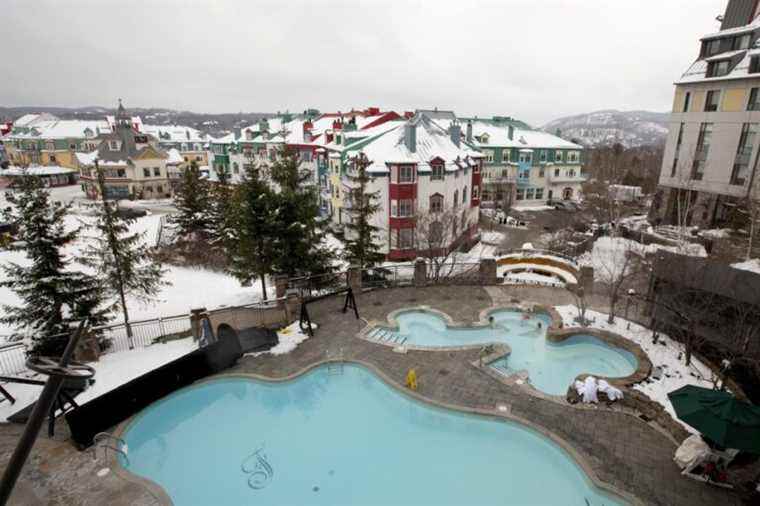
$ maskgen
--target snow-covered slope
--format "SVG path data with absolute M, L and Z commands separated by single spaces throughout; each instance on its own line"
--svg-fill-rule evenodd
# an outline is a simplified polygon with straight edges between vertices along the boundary
M 605 146 L 619 143 L 626 147 L 634 147 L 657 144 L 664 142 L 668 129 L 667 122 L 669 114 L 644 111 L 628 111 L 607 110 L 556 119 L 541 127 L 546 132 L 556 134 L 559 128 L 561 137 L 570 140 L 576 140 L 586 146 L 591 147 Z

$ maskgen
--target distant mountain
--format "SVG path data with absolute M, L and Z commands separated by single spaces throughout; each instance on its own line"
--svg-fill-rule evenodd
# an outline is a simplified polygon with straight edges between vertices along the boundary
M 643 111 L 627 111 L 605 110 L 557 119 L 546 124 L 541 129 L 549 133 L 556 134 L 559 128 L 561 137 L 570 140 L 576 140 L 588 147 L 595 147 L 606 146 L 619 143 L 628 148 L 650 145 L 654 145 L 663 143 L 668 132 L 668 113 L 662 113 Z
M 141 117 L 145 124 L 162 125 L 175 124 L 192 127 L 204 132 L 214 135 L 224 133 L 250 125 L 263 117 L 271 117 L 275 114 L 267 113 L 233 113 L 209 114 L 158 108 L 128 108 L 129 112 L 133 115 Z M 105 115 L 114 115 L 116 110 L 97 106 L 67 108 L 63 107 L 25 106 L 21 107 L 0 107 L 0 121 L 7 119 L 12 120 L 29 113 L 47 113 L 52 114 L 62 119 L 80 119 L 87 120 L 102 119 Z

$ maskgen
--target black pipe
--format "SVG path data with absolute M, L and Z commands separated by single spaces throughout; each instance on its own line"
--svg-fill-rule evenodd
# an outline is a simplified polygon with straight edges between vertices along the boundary
M 50 375 L 38 399 L 28 420 L 24 431 L 6 467 L 0 486 L 0 506 L 5 506 L 9 500 L 22 469 L 32 449 L 44 421 L 50 409 L 57 397 L 60 388 L 66 378 L 62 375 Z M 71 337 L 59 362 L 60 366 L 65 368 L 69 363 L 84 328 L 86 321 L 83 321 Z

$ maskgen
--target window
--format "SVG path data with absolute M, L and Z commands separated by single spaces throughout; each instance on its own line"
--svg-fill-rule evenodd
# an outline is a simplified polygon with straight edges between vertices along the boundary
M 444 165 L 439 163 L 437 163 L 432 165 L 431 166 L 432 171 L 431 176 L 431 180 L 443 180 L 444 178 Z
M 573 163 L 577 163 L 579 158 L 579 155 L 577 151 L 572 151 L 568 153 L 568 162 Z
M 542 200 L 543 198 L 544 189 L 542 188 L 537 188 L 535 191 L 535 199 L 538 200 Z
M 55 155 L 54 154 L 50 154 L 49 156 L 49 160 L 51 164 L 53 164 L 57 163 L 57 160 Z
M 522 163 L 531 163 L 532 159 L 532 153 L 528 152 L 521 152 L 519 155 L 519 162 Z
M 748 49 L 750 45 L 751 39 L 751 34 L 746 34 L 735 37 L 734 42 L 734 50 L 739 50 Z
M 397 217 L 411 217 L 414 211 L 413 206 L 414 208 L 414 201 L 411 199 L 402 199 L 398 201 Z
M 443 225 L 440 221 L 436 221 L 431 223 L 429 228 L 430 242 L 434 244 L 437 244 L 443 241 Z
M 547 151 L 545 150 L 541 150 L 539 154 L 539 158 L 540 162 L 544 163 L 547 162 L 547 156 L 548 158 Z
M 684 100 L 683 112 L 688 112 L 690 106 L 691 96 L 691 92 L 686 92 Z
M 162 193 L 163 191 L 162 185 L 157 185 L 156 190 L 157 192 Z
M 735 185 L 744 185 L 747 179 L 749 172 L 750 160 L 758 130 L 758 123 L 745 123 L 742 128 L 731 176 L 730 184 Z
M 760 73 L 760 57 L 756 56 L 754 56 L 750 58 L 749 72 L 751 74 Z
M 479 197 L 479 187 L 477 186 L 473 186 L 472 191 L 472 199 L 478 199 Z
M 718 109 L 720 97 L 720 90 L 711 90 L 707 92 L 704 111 L 709 112 L 717 111 Z
M 69 147 L 69 149 L 73 151 L 77 149 L 77 148 L 76 144 L 70 144 Z
M 410 227 L 406 229 L 400 229 L 398 233 L 398 245 L 400 249 L 409 249 L 413 248 L 414 232 Z
M 438 213 L 443 211 L 443 205 L 444 199 L 441 194 L 435 194 L 430 197 L 429 208 L 430 206 L 430 212 L 434 213 Z
M 467 213 L 463 211 L 462 215 L 461 216 L 462 231 L 464 232 L 467 230 L 468 226 L 466 214 Z
M 398 170 L 398 183 L 410 183 L 414 182 L 414 168 L 411 166 L 400 166 Z
M 706 163 L 706 160 L 709 153 L 709 148 L 712 131 L 712 123 L 701 123 L 696 151 L 692 168 L 692 179 L 697 180 L 702 180 Z
M 484 150 L 483 153 L 488 163 L 493 163 L 494 161 L 494 155 L 493 151 L 489 150 Z
M 682 122 L 680 125 L 675 148 L 675 152 L 674 159 L 671 171 L 671 177 L 675 177 L 679 160 L 679 156 L 680 150 L 682 144 L 683 136 L 685 125 L 686 124 Z
M 759 92 L 760 88 L 751 88 L 747 109 L 749 111 L 755 111 L 760 110 L 760 94 Z
M 516 200 L 524 200 L 525 198 L 525 190 L 523 189 L 518 188 L 516 191 Z
M 510 153 L 509 149 L 505 149 L 503 150 L 502 151 L 502 158 L 501 156 L 502 163 L 508 163 L 510 160 Z
M 117 141 L 110 141 L 109 145 L 110 149 L 110 150 L 114 150 L 114 151 L 119 149 L 119 145 Z
M 529 188 L 527 189 L 526 190 L 526 197 L 525 195 L 526 200 L 533 200 L 535 195 L 535 191 L 534 188 Z
M 462 193 L 462 203 L 465 204 L 467 200 L 467 186 L 465 186 Z
M 720 39 L 713 39 L 705 42 L 705 56 L 709 57 L 717 54 L 720 50 Z
M 555 153 L 555 162 L 562 162 L 563 158 L 562 157 L 562 152 L 558 150 Z
M 144 177 L 150 177 L 150 169 L 148 168 L 143 168 L 143 173 Z
M 459 195 L 458 190 L 455 190 L 453 200 L 453 205 L 455 209 L 458 205 L 458 203 Z
M 155 177 L 160 177 L 161 175 L 161 171 L 159 167 L 154 167 L 153 172 L 153 173 Z
M 545 169 L 542 165 L 539 169 L 539 178 L 544 178 L 545 176 Z
M 730 60 L 721 60 L 714 62 L 710 62 L 706 73 L 706 77 L 717 77 L 726 75 L 729 71 L 730 64 Z
M 555 168 L 554 171 L 554 175 L 555 177 L 559 177 L 560 175 L 560 170 L 559 168 Z
M 126 173 L 125 169 L 117 169 L 117 177 L 123 178 L 126 177 Z
M 195 161 L 200 162 L 202 160 L 201 156 L 196 156 L 195 159 Z

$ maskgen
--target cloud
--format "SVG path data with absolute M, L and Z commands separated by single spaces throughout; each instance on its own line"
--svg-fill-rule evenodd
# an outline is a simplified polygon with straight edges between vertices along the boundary
M 9 1 L 0 8 L 5 21 L 4 72 L 0 93 L 1 105 L 111 105 L 121 96 L 129 106 L 160 106 L 207 112 L 302 110 L 308 107 L 330 110 L 377 105 L 400 110 L 427 107 L 452 108 L 463 114 L 507 114 L 538 125 L 560 116 L 607 108 L 667 110 L 672 100 L 672 83 L 697 55 L 699 37 L 718 28 L 714 18 L 726 8 L 724 0 L 644 0 L 616 2 L 598 0 L 402 1 L 337 0 L 232 2 L 154 0 L 125 2 L 73 0 L 65 3 Z

